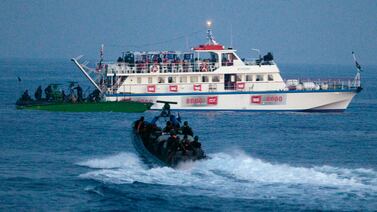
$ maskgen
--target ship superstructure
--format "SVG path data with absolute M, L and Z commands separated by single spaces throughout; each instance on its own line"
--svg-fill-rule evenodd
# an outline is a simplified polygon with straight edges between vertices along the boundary
M 163 106 L 156 101 L 173 101 L 178 103 L 171 107 L 176 110 L 241 110 L 264 111 L 340 111 L 345 110 L 357 92 L 361 91 L 360 78 L 360 68 L 354 79 L 345 81 L 310 81 L 290 80 L 284 81 L 271 53 L 250 61 L 240 58 L 237 54 L 235 49 L 225 47 L 214 40 L 209 23 L 207 34 L 208 42 L 193 48 L 189 52 L 166 51 L 144 52 L 126 52 L 114 63 L 103 63 L 103 46 L 101 50 L 101 60 L 95 69 L 87 67 L 85 63 L 81 63 L 76 59 L 72 59 L 89 80 L 105 95 L 107 101 L 119 101 L 128 100 L 155 103 L 152 109 L 157 109 Z M 98 78 L 91 77 L 94 73 Z

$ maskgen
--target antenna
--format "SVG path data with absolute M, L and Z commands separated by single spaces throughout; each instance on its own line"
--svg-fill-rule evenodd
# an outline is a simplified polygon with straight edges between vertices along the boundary
M 230 25 L 230 48 L 233 48 L 233 36 L 232 23 Z
M 100 53 L 100 57 L 101 61 L 103 61 L 104 51 L 104 44 L 101 44 Z

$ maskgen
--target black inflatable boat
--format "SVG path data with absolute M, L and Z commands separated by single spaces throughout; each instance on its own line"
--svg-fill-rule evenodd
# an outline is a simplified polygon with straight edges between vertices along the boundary
M 169 166 L 174 167 L 183 162 L 201 160 L 207 157 L 201 147 L 201 143 L 199 141 L 199 137 L 194 135 L 193 130 L 189 127 L 187 122 L 181 123 L 180 117 L 172 114 L 171 113 L 169 104 L 174 104 L 174 102 L 158 102 L 161 103 L 165 103 L 161 113 L 149 122 L 145 121 L 143 117 L 133 123 L 133 144 L 140 155 L 149 162 L 162 166 Z M 159 123 L 161 125 L 165 124 L 165 126 L 158 126 Z

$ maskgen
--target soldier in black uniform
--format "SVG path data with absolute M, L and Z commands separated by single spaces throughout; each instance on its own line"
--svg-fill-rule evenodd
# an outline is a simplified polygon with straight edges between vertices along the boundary
M 171 130 L 170 132 L 170 136 L 167 140 L 168 158 L 169 161 L 171 161 L 176 152 L 179 150 L 180 146 L 179 136 L 178 138 L 174 130 Z
M 34 98 L 38 101 L 41 100 L 42 96 L 42 89 L 40 85 L 35 92 L 34 96 L 36 97 Z
M 174 127 L 170 121 L 167 121 L 166 124 L 165 129 L 164 127 L 163 132 L 167 133 L 174 129 Z
M 79 84 L 76 88 L 77 89 L 77 93 L 78 101 L 81 102 L 83 101 L 83 91 L 81 87 L 80 86 Z
M 201 148 L 201 143 L 199 142 L 199 138 L 200 137 L 196 136 L 195 135 L 194 140 L 191 144 L 193 148 Z
M 26 102 L 31 101 L 32 101 L 32 100 L 29 94 L 27 89 L 26 89 L 23 94 L 21 98 L 21 100 Z
M 52 96 L 52 87 L 53 86 L 49 85 L 44 89 L 46 98 L 47 102 L 48 101 L 52 98 L 51 94 Z
M 181 129 L 182 133 L 182 134 L 187 135 L 193 136 L 193 132 L 190 126 L 189 126 L 187 121 L 185 121 L 184 124 Z

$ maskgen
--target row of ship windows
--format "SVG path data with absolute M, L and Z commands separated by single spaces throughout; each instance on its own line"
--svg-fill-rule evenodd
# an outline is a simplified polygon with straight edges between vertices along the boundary
M 138 83 L 136 84 L 147 83 L 149 84 L 154 83 L 188 83 L 211 82 L 224 82 L 224 75 L 213 75 L 211 76 L 170 76 L 148 77 L 133 77 L 130 79 L 131 83 Z M 270 81 L 274 81 L 274 75 L 272 74 L 262 75 L 263 74 L 254 75 L 246 74 L 248 75 L 239 74 L 235 74 L 228 77 L 230 78 L 226 81 L 237 82 L 235 81 L 257 82 Z M 136 78 L 136 82 L 132 79 Z

